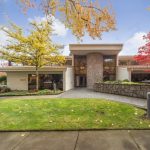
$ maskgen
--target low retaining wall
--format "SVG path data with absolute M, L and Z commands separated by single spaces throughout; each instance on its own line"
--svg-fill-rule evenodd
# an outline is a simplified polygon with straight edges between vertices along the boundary
M 94 91 L 99 92 L 113 94 L 127 96 L 139 98 L 143 98 L 146 99 L 147 97 L 147 92 L 150 92 L 150 85 L 138 85 L 134 84 L 136 85 L 122 84 L 117 84 L 101 83 L 95 83 L 94 86 Z

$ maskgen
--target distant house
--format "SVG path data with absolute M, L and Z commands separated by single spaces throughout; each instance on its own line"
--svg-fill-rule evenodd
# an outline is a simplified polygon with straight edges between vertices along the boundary
M 121 44 L 70 44 L 70 56 L 66 56 L 66 64 L 63 66 L 48 66 L 42 67 L 39 71 L 39 89 L 53 89 L 53 82 L 56 82 L 57 88 L 66 91 L 71 89 L 75 87 L 86 87 L 92 89 L 95 82 L 103 80 L 122 80 L 126 79 L 136 81 L 144 80 L 147 74 L 150 74 L 150 73 L 144 72 L 145 69 L 147 69 L 147 66 L 140 66 L 134 62 L 132 56 L 117 56 L 122 49 L 123 45 Z M 7 85 L 13 90 L 32 90 L 36 88 L 35 67 L 31 66 L 10 66 L 6 67 L 1 67 L 0 72 L 7 72 Z M 143 74 L 143 79 L 139 74 Z
M 150 82 L 150 66 L 148 65 L 143 65 L 137 64 L 139 63 L 135 61 L 133 57 L 135 56 L 131 56 L 125 55 L 127 56 L 119 56 L 118 59 L 118 78 L 121 80 L 125 79 L 125 78 L 129 80 L 129 81 L 138 82 Z

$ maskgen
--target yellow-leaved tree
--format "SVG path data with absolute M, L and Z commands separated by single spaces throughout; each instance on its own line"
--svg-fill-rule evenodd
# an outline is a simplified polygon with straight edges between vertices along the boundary
M 46 16 L 52 15 L 58 17 L 58 15 L 61 21 L 65 23 L 66 27 L 70 28 L 75 36 L 80 39 L 82 37 L 87 33 L 93 38 L 101 38 L 101 36 L 103 32 L 107 32 L 113 30 L 115 30 L 116 23 L 115 22 L 115 16 L 110 5 L 109 4 L 103 5 L 104 1 L 101 1 L 101 6 L 100 4 L 100 0 L 91 0 L 93 1 L 85 0 L 36 0 L 17 0 L 21 6 L 23 6 L 25 13 L 28 9 L 33 8 L 35 9 L 40 7 L 43 11 Z
M 52 28 L 50 24 L 52 24 L 51 20 L 50 22 L 45 21 L 38 23 L 34 21 L 30 23 L 31 27 L 29 33 L 25 35 L 25 33 L 22 28 L 13 23 L 11 23 L 9 29 L 5 27 L 1 29 L 8 35 L 9 39 L 10 39 L 8 44 L 0 49 L 1 57 L 2 59 L 10 61 L 16 63 L 35 67 L 36 77 L 36 90 L 40 89 L 39 88 L 39 83 L 38 79 L 39 77 L 38 72 L 40 68 L 46 65 L 60 64 L 64 64 L 65 62 L 65 57 L 64 57 L 60 55 L 59 46 L 54 44 L 53 43 L 51 39 L 52 32 Z

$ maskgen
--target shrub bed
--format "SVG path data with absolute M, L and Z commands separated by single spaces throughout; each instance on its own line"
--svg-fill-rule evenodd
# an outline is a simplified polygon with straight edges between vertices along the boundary
M 56 95 L 62 93 L 62 91 L 58 90 L 57 91 L 49 90 L 40 90 L 38 91 L 11 91 L 0 93 L 0 97 L 9 96 L 27 96 L 42 95 Z
M 4 93 L 9 92 L 12 90 L 6 86 L 0 86 L 0 93 Z

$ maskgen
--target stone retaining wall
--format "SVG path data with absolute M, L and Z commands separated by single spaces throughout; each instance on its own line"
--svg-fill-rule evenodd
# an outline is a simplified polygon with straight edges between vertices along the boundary
M 113 94 L 127 96 L 139 98 L 143 98 L 146 99 L 147 97 L 147 92 L 150 92 L 150 85 L 138 85 L 134 84 L 136 85 L 122 84 L 117 84 L 101 83 L 95 83 L 94 86 L 94 91 L 99 92 Z

